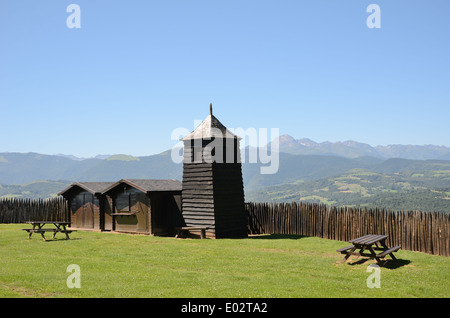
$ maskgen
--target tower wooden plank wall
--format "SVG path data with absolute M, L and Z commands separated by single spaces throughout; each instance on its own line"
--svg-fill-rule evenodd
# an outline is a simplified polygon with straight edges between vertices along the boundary
M 239 149 L 239 138 L 230 132 L 213 116 L 211 110 L 210 114 L 194 132 L 183 138 L 184 144 L 184 156 L 182 190 L 182 212 L 184 220 L 186 226 L 199 227 L 197 226 L 207 227 L 207 236 L 218 238 L 247 237 L 247 221 L 245 213 L 244 191 Z M 211 157 L 203 151 L 215 138 L 223 138 L 223 160 L 215 160 L 211 162 Z M 211 128 L 222 132 L 221 136 L 211 134 Z M 227 152 L 229 156 L 232 151 L 227 163 Z

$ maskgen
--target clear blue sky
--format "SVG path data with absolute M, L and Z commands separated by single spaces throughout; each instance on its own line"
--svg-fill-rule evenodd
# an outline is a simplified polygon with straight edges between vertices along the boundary
M 176 142 L 171 139 L 171 133 L 177 126 L 193 130 L 194 120 L 203 120 L 209 114 L 209 102 L 213 103 L 214 113 L 224 125 L 234 128 L 280 128 L 280 134 L 289 134 L 296 138 L 309 138 L 318 142 L 354 140 L 372 145 L 405 144 L 432 144 L 450 146 L 450 1 L 311 0 L 169 1 L 54 0 L 50 1 L 0 0 L 0 152 L 37 152 L 47 154 L 63 153 L 86 157 L 102 154 L 124 153 L 138 156 L 154 154 L 171 148 Z M 73 2 L 81 7 L 81 29 L 68 29 L 66 7 Z M 368 29 L 366 7 L 373 2 L 381 7 L 381 29 Z

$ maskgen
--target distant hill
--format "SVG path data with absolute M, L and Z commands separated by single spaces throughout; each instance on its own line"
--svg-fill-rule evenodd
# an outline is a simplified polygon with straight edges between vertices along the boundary
M 450 148 L 442 146 L 428 145 L 390 145 L 386 146 L 376 146 L 375 148 L 377 152 L 381 155 L 386 158 L 395 158 L 414 159 L 418 160 L 439 159 L 450 158 Z
M 312 180 L 343 173 L 348 170 L 355 168 L 370 168 L 384 162 L 380 159 L 371 157 L 364 157 L 351 159 L 343 157 L 334 156 L 308 155 L 296 155 L 284 153 L 280 153 L 279 171 L 275 174 L 260 174 L 260 167 L 265 165 L 258 163 L 247 163 L 243 164 L 243 179 L 246 190 L 252 190 L 267 186 L 292 182 L 299 180 Z
M 243 163 L 243 177 L 246 201 L 295 201 L 302 200 L 339 205 L 352 205 L 446 211 L 450 210 L 450 161 L 440 160 L 416 160 L 396 158 L 384 159 L 377 157 L 363 156 L 354 158 L 332 155 L 304 155 L 280 153 L 279 171 L 275 174 L 269 175 L 260 174 L 261 163 Z M 113 155 L 103 159 L 74 160 L 66 157 L 46 155 L 34 153 L 0 153 L 0 197 L 47 197 L 55 195 L 73 181 L 114 181 L 124 178 L 182 179 L 182 164 L 172 163 L 170 150 L 157 155 L 137 157 L 125 155 Z M 247 158 L 245 149 L 242 154 Z
M 376 206 L 392 209 L 412 209 L 450 212 L 450 148 L 430 145 L 419 146 L 409 145 L 372 146 L 354 141 L 318 143 L 309 139 L 296 139 L 288 135 L 283 135 L 271 142 L 279 144 L 279 171 L 275 174 L 265 175 L 260 173 L 261 163 L 243 163 L 242 169 L 246 201 L 269 201 L 282 202 L 303 200 L 338 205 Z M 100 155 L 93 158 L 80 158 L 69 155 L 47 155 L 36 153 L 0 153 L 0 197 L 28 197 L 33 198 L 54 196 L 74 181 L 114 181 L 124 178 L 182 179 L 182 164 L 175 164 L 171 158 L 171 150 L 159 154 L 136 157 L 124 154 Z M 242 150 L 242 158 L 249 158 L 247 148 Z
M 450 160 L 450 147 L 430 145 L 397 145 L 379 146 L 373 147 L 367 144 L 354 141 L 334 142 L 327 142 L 318 143 L 307 138 L 301 139 L 295 139 L 289 135 L 283 135 L 271 142 L 278 145 L 279 151 L 292 154 L 313 155 L 329 155 L 340 156 L 350 158 L 354 158 L 364 156 L 368 156 L 386 159 L 391 158 L 398 158 L 420 160 L 437 159 L 446 160 Z
M 69 186 L 73 182 L 67 181 L 56 181 L 42 180 L 20 185 L 0 185 L 0 198 L 33 198 L 31 199 L 54 197 L 62 190 Z
M 411 162 L 398 172 L 393 172 L 392 168 L 403 159 L 390 159 L 397 162 L 384 162 L 369 169 L 351 169 L 341 174 L 321 178 L 313 180 L 298 180 L 293 182 L 274 185 L 263 188 L 246 191 L 246 200 L 251 201 L 276 202 L 305 201 L 337 205 L 387 208 L 391 210 L 414 210 L 450 212 L 450 162 L 428 162 L 426 166 L 421 166 L 416 162 Z M 412 168 L 418 168 L 421 170 L 408 170 Z
M 106 159 L 95 159 L 75 160 L 65 157 L 57 155 L 46 155 L 35 153 L 0 153 L 0 184 L 23 184 L 32 182 L 38 180 L 59 180 L 94 181 L 114 181 L 123 178 L 158 178 L 181 179 L 182 169 L 181 165 L 173 163 L 170 157 L 170 151 L 155 155 L 142 157 L 134 157 L 126 155 L 120 155 L 110 156 Z
M 29 183 L 38 180 L 75 180 L 87 170 L 103 162 L 103 160 L 97 159 L 75 160 L 55 155 L 47 155 L 35 153 L 0 153 L 0 184 L 20 184 Z
M 447 154 L 439 157 L 438 159 L 443 160 L 450 160 L 450 153 Z

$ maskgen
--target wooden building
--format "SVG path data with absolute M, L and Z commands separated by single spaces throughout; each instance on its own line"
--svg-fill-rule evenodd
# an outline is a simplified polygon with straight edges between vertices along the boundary
M 102 194 L 109 203 L 104 205 L 111 207 L 111 229 L 118 232 L 137 233 L 165 236 L 164 235 L 174 236 L 176 232 L 176 228 L 182 225 L 181 204 L 181 182 L 177 180 L 128 179 L 123 179 L 105 188 Z
M 182 226 L 181 203 L 181 192 L 182 186 L 180 181 L 174 180 L 134 179 L 123 179 L 116 182 L 75 182 L 59 193 L 69 201 L 69 219 L 72 223 L 71 228 L 148 234 L 157 235 L 176 235 L 176 227 Z
M 192 133 L 181 139 L 184 143 L 183 182 L 174 180 L 124 179 L 114 182 L 76 182 L 59 193 L 69 201 L 69 218 L 74 228 L 173 236 L 182 228 L 206 228 L 206 236 L 214 238 L 225 238 L 246 237 L 248 225 L 245 209 L 242 170 L 240 159 L 239 143 L 241 138 L 229 131 L 212 113 L 212 105 L 210 105 L 210 114 Z
M 190 134 L 181 139 L 184 143 L 184 155 L 182 189 L 182 211 L 185 227 L 206 227 L 206 233 L 208 237 L 220 238 L 247 237 L 247 221 L 245 210 L 242 170 L 240 161 L 239 142 L 241 138 L 229 131 L 212 113 L 212 105 L 210 105 L 210 115 Z
M 68 218 L 72 222 L 71 227 L 83 229 L 100 230 L 105 230 L 105 217 L 104 212 L 106 208 L 104 199 L 102 195 L 103 190 L 113 184 L 112 182 L 76 182 L 57 194 L 62 196 L 69 202 L 69 214 Z

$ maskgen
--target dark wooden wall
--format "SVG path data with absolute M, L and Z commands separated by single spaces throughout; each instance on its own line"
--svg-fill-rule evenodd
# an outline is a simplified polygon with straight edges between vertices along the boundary
M 244 193 L 241 165 L 240 163 L 227 163 L 225 164 L 213 163 L 214 187 L 215 218 L 216 228 L 215 230 L 217 238 L 247 237 L 247 219 L 245 210 Z
M 108 194 L 109 199 L 112 204 L 112 230 L 120 232 L 150 234 L 154 235 L 167 236 L 167 235 L 174 236 L 176 232 L 176 227 L 182 226 L 181 203 L 181 191 L 166 191 L 144 192 L 140 190 L 124 184 L 123 186 L 119 186 Z M 107 209 L 105 209 L 105 228 L 106 228 L 108 217 Z
M 71 227 L 77 228 L 96 229 L 100 229 L 100 202 L 98 198 L 91 193 L 87 191 L 80 189 L 69 199 L 70 205 L 70 221 L 72 222 Z
M 221 152 L 216 153 L 216 149 L 212 148 L 202 153 L 205 148 L 211 147 L 212 140 L 188 140 L 184 142 L 184 153 L 182 203 L 182 209 L 185 225 L 196 227 L 200 226 L 207 227 L 207 235 L 218 238 L 235 237 L 247 237 L 247 221 L 245 211 L 244 194 L 241 165 L 240 160 L 239 143 L 238 139 L 223 139 Z M 212 155 L 220 162 L 213 162 Z
M 219 238 L 224 237 L 243 237 L 247 235 L 247 222 L 244 203 L 244 194 L 242 177 L 241 164 L 237 163 L 232 164 L 224 163 L 184 163 L 183 171 L 182 212 L 186 226 L 202 226 L 207 227 L 207 235 Z
M 146 194 L 137 189 L 124 185 L 124 188 L 117 191 L 112 194 L 113 202 L 113 230 L 123 232 L 150 233 L 151 225 L 150 215 L 151 211 L 150 206 L 150 201 Z
M 177 194 L 172 192 L 150 192 L 151 212 L 151 234 L 162 236 L 175 236 L 176 232 L 176 228 L 182 226 L 181 203 L 181 194 Z
M 213 168 L 211 163 L 185 163 L 183 166 L 183 174 L 182 207 L 182 213 L 185 226 L 203 226 L 208 228 L 208 234 L 215 236 L 214 198 L 213 181 Z
M 101 208 L 100 209 L 101 213 L 100 214 L 101 230 L 110 231 L 114 230 L 113 229 L 113 215 L 112 217 L 113 209 L 113 201 L 111 197 L 106 195 L 103 195 L 100 201 Z

